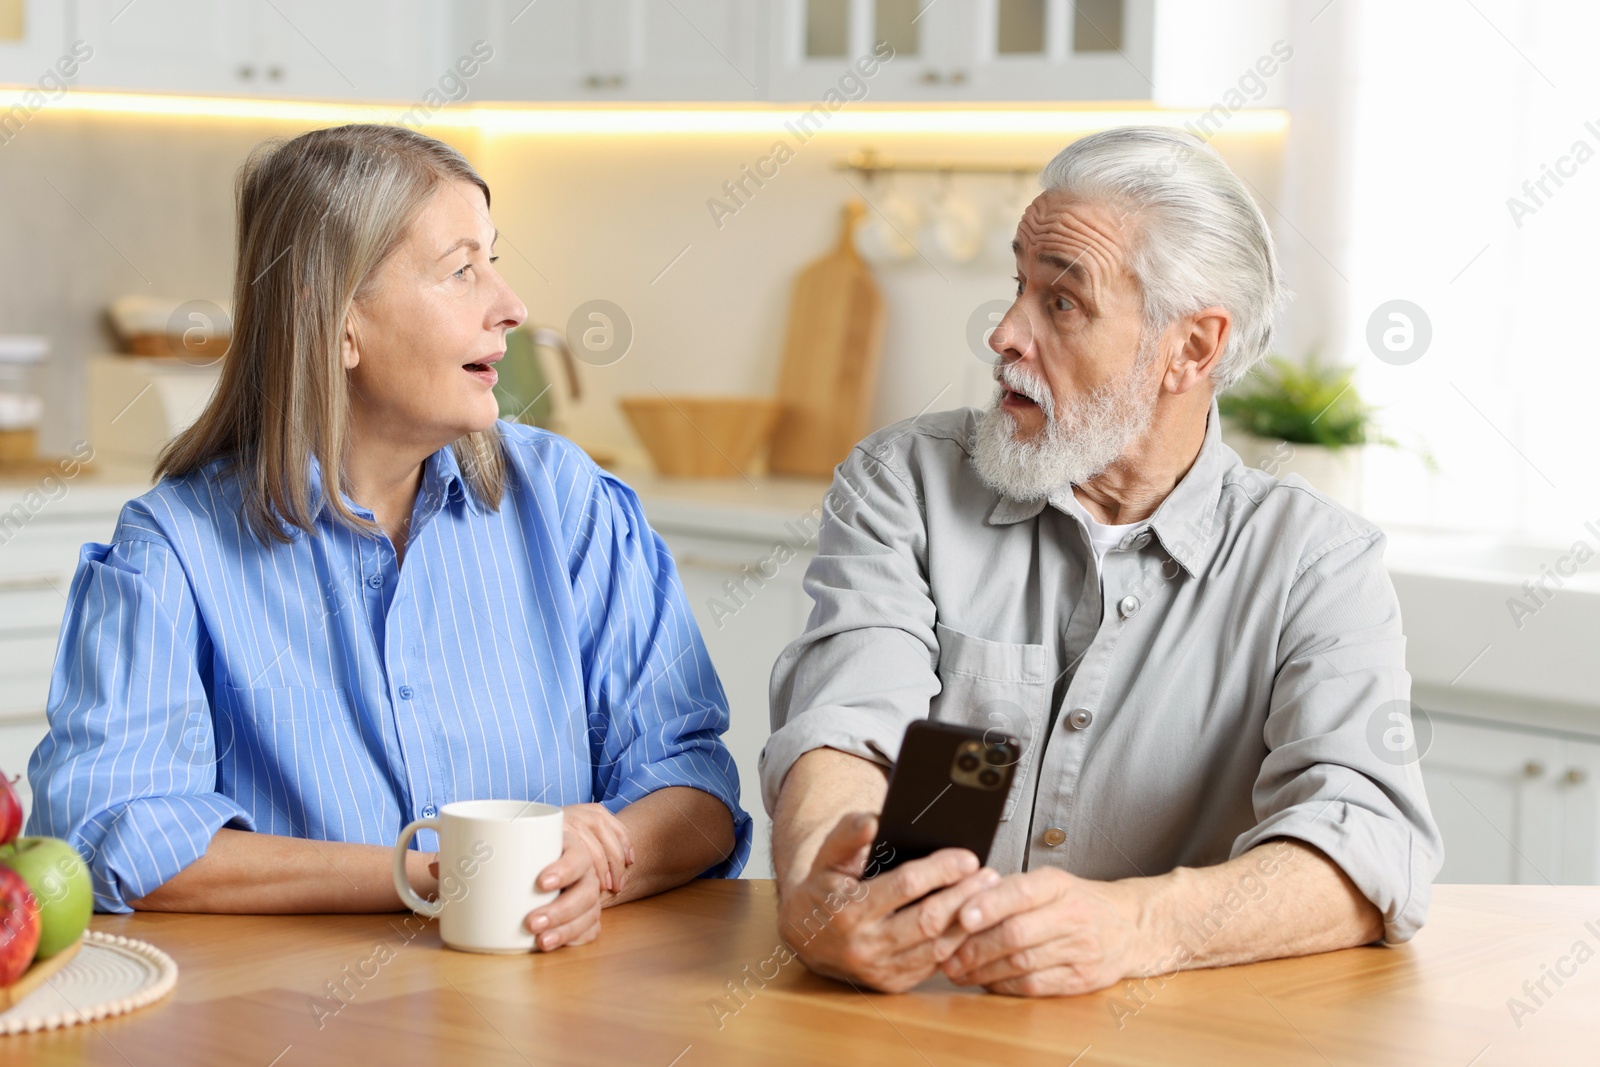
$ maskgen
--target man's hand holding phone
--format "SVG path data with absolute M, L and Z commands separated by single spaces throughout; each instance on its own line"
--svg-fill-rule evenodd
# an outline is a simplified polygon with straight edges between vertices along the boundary
M 779 931 L 810 969 L 827 976 L 865 985 L 881 992 L 906 992 L 931 976 L 962 946 L 968 935 L 956 919 L 963 905 L 977 894 L 1001 884 L 998 872 L 980 866 L 975 853 L 963 848 L 944 848 L 873 878 L 881 859 L 868 856 L 878 831 L 878 818 L 868 813 L 845 814 L 825 838 L 810 869 L 802 879 L 780 889 Z

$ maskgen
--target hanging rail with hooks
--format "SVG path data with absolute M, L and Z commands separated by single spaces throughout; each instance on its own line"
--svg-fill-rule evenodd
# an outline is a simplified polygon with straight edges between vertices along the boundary
M 882 172 L 992 174 L 1035 175 L 1043 169 L 1043 164 L 1023 161 L 1002 162 L 970 160 L 898 160 L 870 149 L 852 152 L 836 164 L 836 169 L 861 173 L 869 177 Z

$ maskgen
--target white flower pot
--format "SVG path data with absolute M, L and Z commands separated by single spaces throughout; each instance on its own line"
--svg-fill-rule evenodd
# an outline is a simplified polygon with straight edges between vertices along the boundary
M 1315 488 L 1351 511 L 1358 511 L 1362 505 L 1362 446 L 1349 446 L 1335 449 L 1324 446 L 1292 443 L 1278 439 L 1261 438 L 1234 428 L 1224 427 L 1223 442 L 1237 452 L 1246 466 L 1258 469 L 1280 479 L 1290 474 L 1298 474 Z

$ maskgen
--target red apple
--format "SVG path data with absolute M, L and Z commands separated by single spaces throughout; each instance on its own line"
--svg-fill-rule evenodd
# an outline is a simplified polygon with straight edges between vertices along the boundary
M 0 845 L 8 844 L 16 838 L 21 831 L 24 821 L 22 806 L 13 786 L 12 780 L 8 779 L 0 771 Z
M 0 867 L 16 871 L 31 889 L 37 902 L 40 932 L 36 948 L 38 959 L 48 958 L 67 948 L 81 937 L 90 922 L 93 912 L 93 891 L 91 874 L 77 851 L 67 842 L 58 838 L 25 836 L 8 845 L 0 845 Z
M 37 902 L 25 879 L 13 869 L 0 866 L 0 986 L 10 986 L 26 971 L 33 961 L 40 936 L 41 927 Z

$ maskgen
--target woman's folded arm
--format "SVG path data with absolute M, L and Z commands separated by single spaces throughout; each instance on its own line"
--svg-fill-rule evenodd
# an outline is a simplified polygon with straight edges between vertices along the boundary
M 220 828 L 202 856 L 146 896 L 127 901 L 136 910 L 248 914 L 378 912 L 403 910 L 392 879 L 392 850 L 389 846 L 305 839 Z M 408 853 L 408 872 L 413 889 L 426 898 L 437 892 L 437 878 L 428 870 L 434 854 L 413 850 Z

